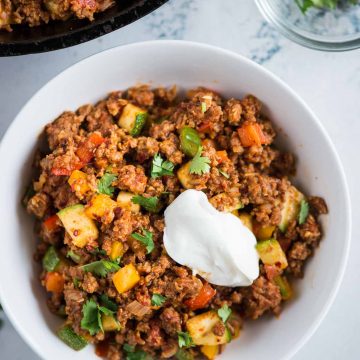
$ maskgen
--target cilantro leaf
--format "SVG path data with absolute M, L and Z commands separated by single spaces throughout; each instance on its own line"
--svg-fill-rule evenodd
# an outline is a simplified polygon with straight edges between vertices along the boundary
M 192 160 L 191 159 L 190 168 L 190 173 L 193 174 L 201 175 L 210 171 L 210 159 L 207 157 L 202 157 L 201 154 L 203 149 L 201 145 L 199 147 L 196 154 Z
M 231 178 L 230 177 L 230 175 L 224 171 L 220 169 L 218 170 L 221 175 L 222 175 L 227 179 Z
M 300 209 L 298 217 L 298 221 L 300 225 L 303 224 L 306 220 L 308 216 L 309 212 L 309 205 L 307 201 L 306 200 L 302 200 L 300 205 Z
M 162 306 L 165 301 L 167 300 L 167 298 L 159 294 L 154 293 L 152 296 L 151 300 L 151 304 L 154 306 Z
M 116 303 L 109 299 L 109 298 L 106 294 L 102 294 L 100 297 L 100 303 L 105 307 L 113 312 L 116 312 L 118 308 L 118 305 Z
M 154 178 L 160 177 L 166 175 L 173 175 L 174 164 L 171 162 L 167 160 L 163 160 L 160 154 L 156 154 L 153 159 L 151 169 L 151 177 Z
M 93 273 L 94 274 L 99 276 L 104 277 L 110 272 L 114 272 L 120 269 L 119 265 L 113 262 L 105 260 L 100 260 L 81 266 L 81 267 L 84 271 Z
M 132 237 L 137 240 L 141 242 L 146 248 L 148 254 L 152 252 L 154 248 L 153 235 L 151 232 L 145 229 L 142 229 L 142 231 L 143 235 L 142 235 L 138 233 L 132 233 L 131 236 Z
M 331 10 L 335 9 L 340 2 L 340 0 L 295 0 L 296 3 L 302 12 L 305 13 L 310 8 L 314 7 L 331 9 Z M 349 2 L 353 4 L 357 4 L 353 0 L 349 0 Z
M 54 271 L 57 266 L 60 262 L 60 259 L 54 246 L 50 246 L 46 252 L 42 260 L 42 264 L 44 269 L 49 272 L 52 271 Z
M 101 329 L 101 325 L 99 324 L 98 307 L 97 303 L 92 299 L 90 299 L 84 304 L 82 309 L 83 317 L 81 321 L 81 327 L 83 330 L 87 330 L 92 336 L 98 333 Z
M 84 304 L 82 309 L 83 317 L 81 321 L 81 328 L 88 331 L 92 336 L 96 334 L 100 331 L 104 332 L 102 321 L 102 313 L 108 316 L 113 316 L 115 312 L 111 310 L 104 306 L 99 306 L 94 299 L 90 299 Z
M 135 204 L 139 204 L 141 206 L 146 210 L 150 212 L 155 213 L 159 212 L 160 208 L 159 199 L 158 197 L 146 197 L 139 195 L 135 195 L 137 196 L 132 197 L 131 201 Z
M 104 194 L 111 196 L 112 195 L 114 191 L 114 187 L 111 186 L 111 185 L 117 178 L 117 176 L 113 174 L 107 173 L 105 173 L 99 181 L 98 184 L 98 192 Z
M 135 346 L 132 346 L 128 344 L 124 344 L 123 349 L 127 354 L 126 359 L 127 360 L 152 360 L 152 357 L 142 350 L 135 350 Z
M 99 313 L 100 312 L 101 312 L 108 316 L 112 316 L 114 313 L 113 311 L 103 306 L 98 306 Z
M 232 310 L 229 308 L 227 304 L 226 304 L 219 308 L 217 312 L 219 317 L 222 319 L 223 323 L 225 323 L 228 319 L 231 314 Z
M 178 343 L 180 348 L 185 347 L 190 347 L 194 346 L 193 340 L 188 332 L 180 332 L 182 331 L 178 332 Z

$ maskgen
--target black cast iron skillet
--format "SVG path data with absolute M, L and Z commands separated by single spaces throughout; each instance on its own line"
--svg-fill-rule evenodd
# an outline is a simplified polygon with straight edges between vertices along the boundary
M 32 28 L 25 25 L 20 25 L 14 26 L 12 32 L 0 31 L 0 56 L 10 56 L 44 52 L 55 50 L 79 44 L 103 35 L 127 25 L 141 18 L 159 7 L 169 0 L 118 0 L 114 6 L 104 12 L 97 14 L 93 23 L 86 20 L 71 19 L 66 21 L 52 21 L 47 24 Z

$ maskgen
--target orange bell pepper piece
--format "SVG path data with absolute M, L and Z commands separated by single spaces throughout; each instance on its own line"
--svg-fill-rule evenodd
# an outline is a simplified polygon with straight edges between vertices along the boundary
M 216 294 L 216 290 L 211 287 L 208 283 L 205 283 L 196 297 L 192 298 L 189 299 L 184 302 L 187 307 L 191 310 L 195 310 L 200 309 L 205 307 Z
M 102 136 L 96 133 L 92 133 L 85 142 L 81 143 L 76 152 L 76 154 L 84 165 L 88 163 L 92 160 L 95 151 L 97 147 L 101 145 L 105 140 Z
M 225 150 L 220 150 L 222 151 L 217 151 L 216 153 L 218 160 L 218 161 L 220 164 L 224 162 L 229 160 L 227 153 Z
M 63 290 L 65 281 L 63 276 L 60 273 L 56 272 L 50 272 L 46 274 L 45 279 L 45 287 L 48 292 L 50 292 L 61 293 Z
M 237 130 L 239 135 L 242 146 L 247 147 L 256 146 L 260 146 L 267 143 L 268 140 L 266 136 L 263 132 L 259 124 L 257 123 L 249 123 L 244 125 Z

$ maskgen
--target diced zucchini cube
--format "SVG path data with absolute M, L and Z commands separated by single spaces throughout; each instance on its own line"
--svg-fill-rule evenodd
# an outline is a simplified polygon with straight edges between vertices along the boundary
M 118 125 L 129 133 L 130 135 L 135 136 L 139 135 L 146 122 L 148 115 L 146 111 L 130 103 L 128 103 L 123 109 L 118 122 Z
M 282 269 L 285 269 L 288 265 L 287 258 L 278 241 L 274 239 L 270 239 L 265 241 L 259 242 L 256 246 L 259 256 L 262 262 L 266 265 L 273 265 L 277 266 Z
M 300 192 L 292 185 L 286 192 L 282 210 L 281 213 L 281 220 L 279 225 L 279 229 L 283 232 L 285 232 L 290 222 L 291 222 L 297 218 L 300 208 L 301 201 L 304 199 L 304 195 Z

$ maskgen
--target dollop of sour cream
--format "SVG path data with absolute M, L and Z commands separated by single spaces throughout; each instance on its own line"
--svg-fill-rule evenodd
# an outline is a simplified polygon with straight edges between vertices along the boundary
M 239 218 L 232 214 L 220 212 L 212 206 L 203 192 L 195 190 L 187 190 L 181 194 L 169 205 L 165 211 L 164 245 L 169 256 L 178 263 L 192 269 L 194 274 L 198 274 L 212 284 L 231 287 L 240 286 L 249 286 L 259 275 L 259 258 L 255 248 L 256 239 L 252 232 L 245 226 Z

